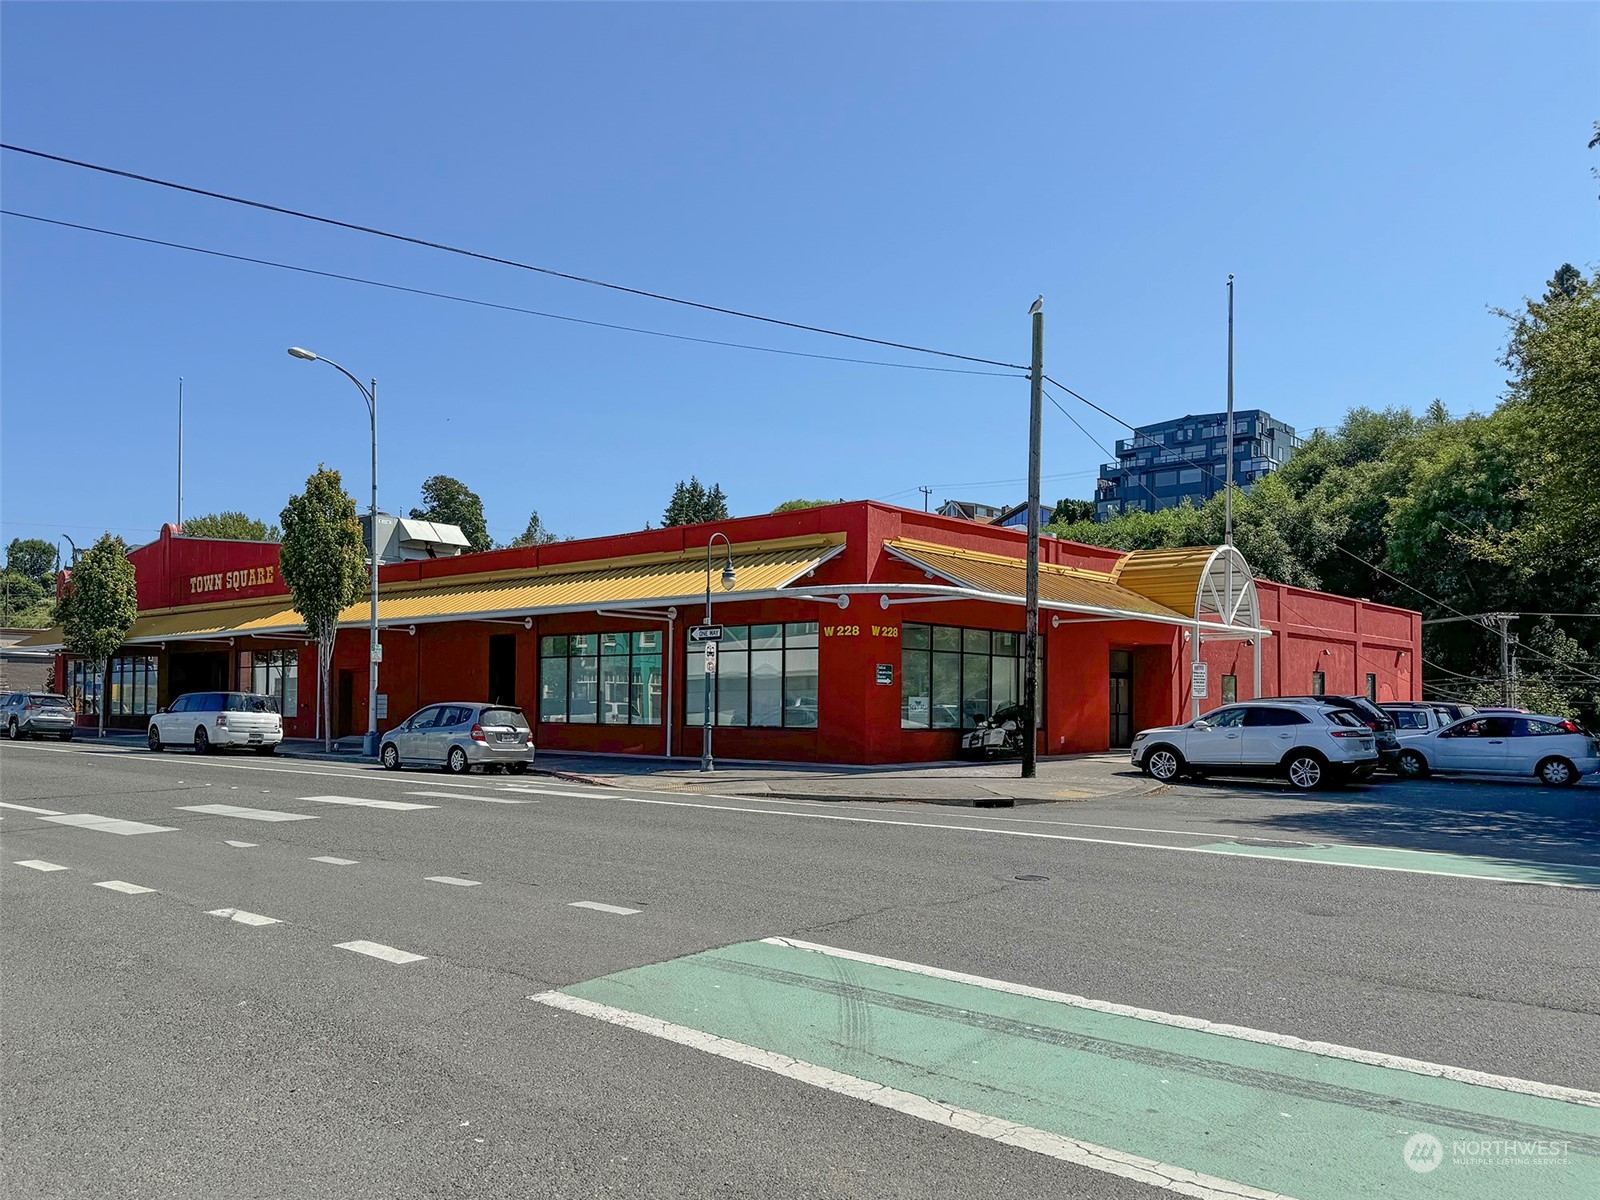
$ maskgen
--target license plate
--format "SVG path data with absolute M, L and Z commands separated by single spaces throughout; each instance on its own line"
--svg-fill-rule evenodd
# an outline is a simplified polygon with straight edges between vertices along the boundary
M 514 733 L 501 733 L 497 735 L 497 740 L 502 743 L 513 743 L 521 739 Z
M 253 743 L 258 743 L 262 741 L 262 735 L 258 733 L 253 733 L 248 735 L 248 742 Z

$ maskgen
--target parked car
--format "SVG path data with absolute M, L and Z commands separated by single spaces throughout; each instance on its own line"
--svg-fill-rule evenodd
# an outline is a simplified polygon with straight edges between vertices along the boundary
M 1407 740 L 1399 761 L 1398 773 L 1411 778 L 1424 778 L 1435 771 L 1481 773 L 1534 777 L 1551 786 L 1571 786 L 1583 775 L 1600 771 L 1600 743 L 1573 721 L 1556 716 L 1492 714 L 1479 712 L 1440 730 Z
M 1429 706 L 1448 716 L 1450 721 L 1458 720 L 1474 714 L 1479 711 L 1474 705 L 1457 702 L 1433 701 L 1427 702 Z
M 149 750 L 159 752 L 171 746 L 191 745 L 196 753 L 203 754 L 226 748 L 250 748 L 261 754 L 272 754 L 283 739 L 282 720 L 273 697 L 241 692 L 198 692 L 182 695 L 151 717 L 147 732 Z
M 1396 734 L 1402 743 L 1411 738 L 1440 729 L 1476 711 L 1469 706 L 1436 704 L 1421 702 L 1385 704 L 1381 706 L 1394 722 L 1396 726 Z M 1452 711 L 1466 708 L 1466 712 Z
M 991 756 L 1002 754 L 1021 754 L 1023 749 L 1026 708 L 1019 704 L 1004 705 L 989 716 L 977 718 L 978 727 L 962 735 L 961 753 L 964 757 Z
M 435 766 L 456 774 L 468 773 L 475 765 L 523 775 L 535 758 L 534 735 L 524 713 L 513 706 L 463 702 L 431 705 L 423 708 L 381 738 L 379 754 L 382 766 L 393 771 L 405 766 Z
M 1298 790 L 1309 790 L 1345 781 L 1377 763 L 1375 735 L 1354 713 L 1317 700 L 1264 700 L 1225 706 L 1185 725 L 1144 730 L 1135 735 L 1131 750 L 1131 763 L 1160 781 L 1169 782 L 1182 775 L 1237 774 L 1280 775 Z
M 1298 696 L 1280 698 L 1300 702 L 1318 702 L 1352 712 L 1373 732 L 1378 758 L 1377 766 L 1394 771 L 1401 751 L 1394 720 L 1373 702 L 1362 696 L 1331 695 L 1327 696 Z
M 75 723 L 75 713 L 67 697 L 53 693 L 37 692 L 15 692 L 6 696 L 0 704 L 0 726 L 11 740 L 27 737 L 55 736 L 65 741 L 72 740 Z

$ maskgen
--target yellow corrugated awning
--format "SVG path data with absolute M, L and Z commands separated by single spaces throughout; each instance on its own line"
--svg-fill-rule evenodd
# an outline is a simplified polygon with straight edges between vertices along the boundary
M 1133 551 L 1125 555 L 1113 569 L 1112 578 L 1121 585 L 1188 615 L 1193 614 L 1201 580 L 1218 548 L 1213 546 L 1172 549 Z
M 190 640 L 230 634 L 242 624 L 279 612 L 284 607 L 281 599 L 265 602 L 152 610 L 137 617 L 124 640 L 125 644 L 145 643 L 166 640 Z M 63 647 L 63 629 L 59 626 L 39 632 L 17 644 L 19 648 L 59 649 Z
M 1039 594 L 1042 603 L 1111 614 L 1126 613 L 1131 617 L 1184 618 L 1185 613 L 1116 583 L 1110 574 L 1063 566 L 1041 563 L 1039 570 Z M 993 594 L 1022 598 L 1025 594 L 1026 564 L 1020 559 L 959 549 L 908 539 L 893 539 L 885 545 L 899 556 L 960 585 Z
M 60 647 L 63 631 L 59 626 L 39 630 L 28 637 L 18 641 L 12 648 L 21 649 L 56 649 Z

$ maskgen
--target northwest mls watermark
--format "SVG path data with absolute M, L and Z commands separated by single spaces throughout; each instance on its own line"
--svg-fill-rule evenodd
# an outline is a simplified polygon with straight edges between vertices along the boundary
M 1430 1173 L 1446 1163 L 1454 1167 L 1526 1167 L 1547 1166 L 1563 1162 L 1568 1157 L 1570 1142 L 1562 1140 L 1471 1137 L 1451 1140 L 1448 1145 L 1431 1133 L 1415 1133 L 1406 1141 L 1402 1153 L 1406 1166 L 1419 1174 Z

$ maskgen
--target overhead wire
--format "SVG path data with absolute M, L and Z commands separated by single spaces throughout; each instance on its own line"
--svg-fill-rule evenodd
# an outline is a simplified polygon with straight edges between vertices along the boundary
M 124 240 L 415 295 L 569 323 L 681 341 L 801 358 L 930 372 L 1018 379 L 1012 372 L 903 363 L 803 351 L 687 335 L 572 316 L 334 272 L 72 222 L 9 209 L 0 209 L 1 215 Z
M 602 280 L 440 242 L 243 197 L 12 144 L 0 142 L 0 149 L 55 163 L 333 227 L 491 263 L 598 288 L 721 315 L 911 352 L 1020 371 L 1028 369 L 1017 364 L 797 322 Z

